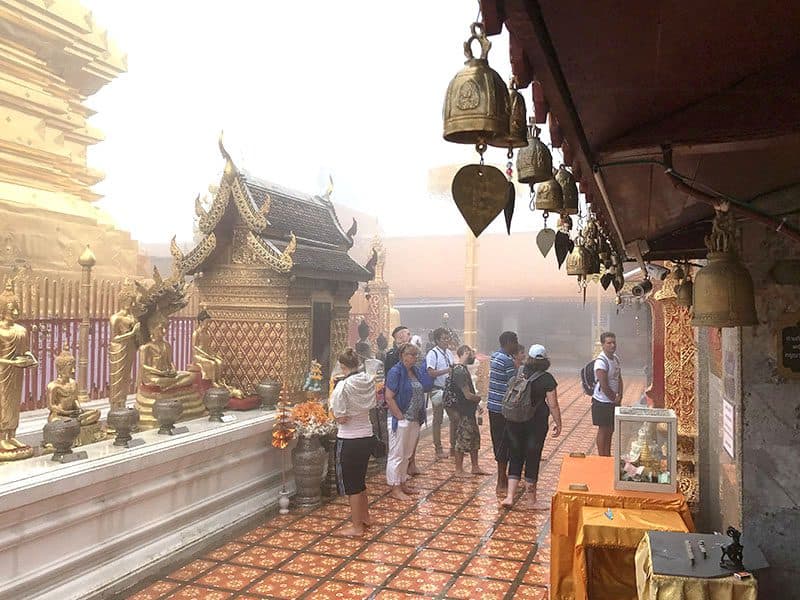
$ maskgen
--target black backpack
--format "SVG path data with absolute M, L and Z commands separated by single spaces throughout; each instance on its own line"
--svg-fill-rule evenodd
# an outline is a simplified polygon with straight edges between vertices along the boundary
M 531 377 L 526 378 L 520 374 L 511 379 L 508 384 L 508 388 L 502 402 L 502 415 L 507 421 L 514 422 L 525 422 L 533 418 L 538 407 L 534 405 L 531 396 L 530 384 L 535 381 L 545 373 L 545 371 L 537 371 Z
M 445 409 L 449 408 L 451 409 L 456 407 L 460 398 L 459 390 L 457 390 L 453 376 L 455 369 L 459 367 L 467 369 L 460 364 L 456 364 L 450 374 L 447 378 L 443 390 L 443 396 L 442 403 Z M 469 373 L 467 373 L 468 377 Z
M 586 364 L 581 371 L 580 376 L 584 393 L 589 396 L 593 396 L 597 381 L 596 379 L 594 366 L 596 359 L 594 359 Z M 607 358 L 601 354 L 596 358 L 600 358 L 608 364 Z

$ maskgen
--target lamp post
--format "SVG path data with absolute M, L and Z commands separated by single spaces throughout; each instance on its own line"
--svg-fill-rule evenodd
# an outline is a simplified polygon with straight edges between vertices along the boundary
M 91 271 L 97 260 L 87 244 L 85 251 L 79 257 L 78 262 L 82 269 L 81 283 L 80 306 L 82 320 L 80 326 L 79 333 L 77 393 L 79 402 L 88 401 L 88 367 L 90 310 Z

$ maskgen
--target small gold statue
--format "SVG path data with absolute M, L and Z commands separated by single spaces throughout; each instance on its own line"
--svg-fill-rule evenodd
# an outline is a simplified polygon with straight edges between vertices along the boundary
M 241 390 L 228 385 L 221 377 L 224 363 L 221 358 L 210 350 L 210 338 L 207 330 L 207 326 L 211 316 L 206 309 L 202 309 L 197 318 L 197 325 L 192 335 L 193 362 L 200 367 L 202 379 L 210 381 L 213 387 L 219 387 L 226 388 L 232 397 L 242 398 L 243 394 Z
M 82 426 L 92 425 L 98 422 L 100 417 L 100 410 L 83 410 L 78 400 L 77 385 L 74 376 L 76 361 L 66 344 L 62 351 L 55 360 L 57 378 L 47 385 L 47 398 L 49 411 L 48 422 L 64 417 L 70 417 L 78 420 Z
M 131 370 L 140 341 L 139 337 L 140 324 L 132 312 L 136 297 L 133 284 L 126 281 L 119 293 L 120 309 L 110 317 L 111 339 L 109 344 L 110 384 L 109 398 L 111 409 L 117 409 L 124 408 L 131 386 Z
M 16 323 L 19 316 L 19 302 L 9 281 L 0 297 L 0 460 L 17 460 L 33 456 L 33 449 L 14 438 L 19 422 L 21 397 L 22 393 L 23 369 L 38 366 L 38 360 L 29 350 L 28 333 L 24 327 Z
M 186 371 L 176 371 L 173 361 L 171 345 L 165 340 L 167 319 L 156 311 L 150 318 L 147 323 L 150 341 L 139 348 L 139 384 L 159 387 L 162 391 L 192 385 L 195 375 Z

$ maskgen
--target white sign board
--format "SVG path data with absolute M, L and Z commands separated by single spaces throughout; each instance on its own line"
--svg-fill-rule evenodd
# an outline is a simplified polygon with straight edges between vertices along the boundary
M 722 433 L 722 442 L 725 450 L 731 458 L 735 458 L 734 451 L 735 413 L 735 408 L 727 399 L 723 398 Z

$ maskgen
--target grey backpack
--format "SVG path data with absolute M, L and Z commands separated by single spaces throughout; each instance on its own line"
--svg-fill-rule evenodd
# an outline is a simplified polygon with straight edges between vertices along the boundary
M 509 382 L 506 394 L 503 399 L 502 404 L 502 414 L 507 421 L 514 422 L 525 422 L 533 418 L 537 408 L 532 402 L 530 384 L 535 381 L 545 373 L 545 371 L 538 371 L 528 378 L 518 375 L 512 378 Z

